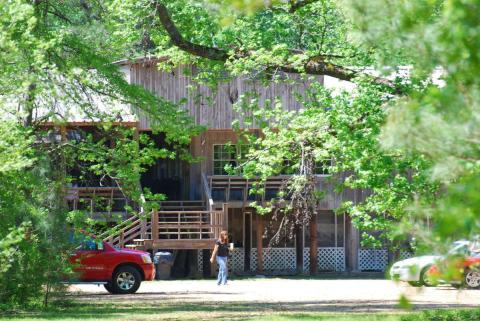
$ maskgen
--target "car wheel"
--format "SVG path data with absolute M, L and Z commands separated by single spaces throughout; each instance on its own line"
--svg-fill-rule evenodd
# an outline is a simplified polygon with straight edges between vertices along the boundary
M 422 285 L 422 283 L 417 281 L 408 281 L 408 283 L 410 286 L 417 287 L 421 287 Z
M 104 284 L 104 288 L 110 293 L 113 294 L 114 292 L 113 288 L 111 283 L 110 282 L 106 284 Z
M 129 266 L 125 266 L 117 269 L 114 274 L 111 284 L 112 284 L 113 293 L 118 294 L 130 294 L 135 293 L 138 289 L 141 283 L 141 276 L 139 272 L 136 268 Z
M 432 287 L 437 285 L 435 281 L 430 278 L 428 274 L 428 270 L 430 269 L 431 265 L 426 265 L 422 270 L 420 274 L 420 280 L 421 284 L 428 287 Z
M 480 288 L 480 271 L 476 269 L 466 269 L 464 275 L 464 284 L 469 288 L 475 289 Z

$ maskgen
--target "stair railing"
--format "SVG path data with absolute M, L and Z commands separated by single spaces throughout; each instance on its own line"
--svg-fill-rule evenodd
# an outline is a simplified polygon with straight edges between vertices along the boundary
M 209 186 L 207 178 L 204 172 L 201 175 L 202 179 L 202 183 L 204 192 L 204 198 L 205 198 L 207 203 L 207 207 L 208 211 L 212 211 L 213 209 L 214 204 L 213 200 Z

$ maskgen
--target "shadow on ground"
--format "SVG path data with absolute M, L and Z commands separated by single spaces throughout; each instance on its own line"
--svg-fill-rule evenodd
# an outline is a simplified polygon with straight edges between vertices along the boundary
M 299 316 L 303 315 L 309 320 L 308 313 L 351 313 L 355 314 L 370 313 L 401 313 L 406 311 L 398 308 L 398 302 L 390 302 L 369 300 L 352 302 L 338 301 L 314 301 L 273 303 L 269 302 L 231 302 L 224 304 L 213 302 L 186 303 L 182 302 L 170 303 L 158 303 L 158 297 L 154 298 L 155 302 L 143 299 L 142 304 L 131 302 L 127 303 L 109 302 L 102 302 L 96 299 L 108 296 L 103 294 L 88 295 L 97 303 L 75 302 L 36 313 L 20 313 L 0 316 L 1 317 L 13 318 L 23 320 L 34 320 L 38 319 L 47 320 L 96 320 L 101 316 L 101 320 L 143 320 L 141 316 L 155 316 L 173 320 L 183 319 L 182 315 L 191 317 L 187 319 L 206 320 L 213 318 L 225 319 L 248 320 L 266 314 L 278 314 L 287 313 L 292 317 L 296 312 Z M 411 302 L 413 310 L 427 310 L 449 308 L 472 308 L 476 305 L 444 304 L 425 302 L 418 303 Z M 155 293 L 156 297 L 163 294 Z M 121 299 L 121 295 L 114 297 Z M 128 318 L 129 314 L 133 318 Z

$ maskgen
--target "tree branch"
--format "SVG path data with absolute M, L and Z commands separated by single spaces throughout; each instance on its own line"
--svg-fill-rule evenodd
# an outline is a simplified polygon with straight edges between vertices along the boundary
M 168 34 L 173 44 L 182 50 L 196 56 L 217 61 L 225 61 L 237 58 L 247 57 L 250 54 L 243 52 L 230 56 L 227 50 L 219 48 L 206 46 L 193 43 L 184 39 L 172 20 L 166 6 L 158 0 L 154 0 L 153 4 L 157 15 L 160 20 L 162 25 Z M 401 89 L 396 86 L 393 82 L 387 79 L 369 75 L 363 72 L 326 62 L 320 59 L 314 57 L 304 63 L 303 68 L 306 74 L 317 75 L 327 75 L 341 80 L 350 81 L 357 77 L 362 76 L 367 77 L 372 83 L 388 87 L 398 94 L 401 93 Z M 271 65 L 270 68 L 276 68 L 288 73 L 300 73 L 303 71 L 297 65 L 287 64 L 281 65 Z M 317 0 L 305 0 L 300 2 L 293 3 L 299 8 Z M 291 49 L 292 53 L 297 52 L 299 54 L 304 53 L 295 49 Z
M 154 3 L 155 5 L 156 13 L 162 24 L 169 36 L 174 45 L 187 52 L 193 55 L 198 56 L 212 60 L 222 61 L 226 61 L 229 57 L 228 53 L 224 50 L 212 47 L 201 45 L 195 44 L 185 40 L 181 35 L 171 18 L 167 8 L 160 1 L 156 0 Z

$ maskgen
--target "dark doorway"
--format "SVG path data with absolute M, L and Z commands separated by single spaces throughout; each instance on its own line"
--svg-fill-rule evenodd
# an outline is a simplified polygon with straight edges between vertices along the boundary
M 167 200 L 184 200 L 188 194 L 188 167 L 186 162 L 181 160 L 178 156 L 174 159 L 157 159 L 156 163 L 151 166 L 141 177 L 141 183 L 142 187 L 150 189 L 152 193 L 159 193 L 164 194 L 167 198 Z M 169 144 L 165 143 L 165 136 L 162 134 L 149 134 L 158 148 L 169 148 Z

